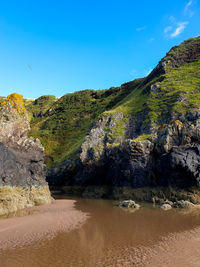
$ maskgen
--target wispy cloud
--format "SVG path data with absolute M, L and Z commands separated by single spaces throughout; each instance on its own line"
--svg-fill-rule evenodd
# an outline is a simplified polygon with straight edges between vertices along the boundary
M 139 32 L 145 30 L 148 28 L 145 26 L 141 27 L 140 27 L 135 30 Z
M 186 28 L 195 12 L 191 9 L 194 9 L 194 6 L 197 0 L 187 0 L 186 2 L 187 4 L 184 3 L 184 5 L 182 11 L 178 16 L 178 14 L 176 15 L 180 18 L 178 20 L 177 17 L 168 14 L 166 17 L 168 21 L 168 23 L 164 29 L 163 28 L 164 38 L 168 40 L 168 39 L 177 37 L 182 33 L 184 32 L 185 28 Z
M 193 2 L 193 0 L 190 0 L 186 5 L 184 9 L 184 11 L 185 15 L 189 15 L 191 18 L 194 14 L 194 12 L 189 8 L 192 6 Z
M 192 4 L 192 2 L 194 1 L 190 0 L 185 7 L 185 11 L 187 11 Z
M 178 23 L 176 28 L 170 35 L 171 38 L 177 37 L 178 36 L 184 31 L 186 27 L 189 22 L 185 21 L 187 22 L 182 22 Z

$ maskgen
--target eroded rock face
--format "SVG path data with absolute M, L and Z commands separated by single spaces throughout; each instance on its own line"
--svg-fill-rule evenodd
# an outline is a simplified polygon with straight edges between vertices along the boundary
M 0 215 L 6 213 L 28 206 L 42 204 L 51 202 L 51 198 L 48 186 L 45 180 L 46 172 L 46 168 L 44 162 L 44 150 L 39 140 L 32 138 L 28 138 L 27 134 L 30 128 L 27 116 L 23 107 L 22 96 L 15 94 L 13 100 L 12 95 L 8 97 L 7 101 L 1 106 L 0 113 L 0 125 L 1 129 L 0 134 Z
M 193 186 L 200 186 L 200 111 L 196 110 L 185 115 L 179 118 L 175 118 L 168 123 L 158 126 L 156 131 L 154 127 L 151 139 L 142 141 L 138 139 L 136 134 L 144 134 L 143 129 L 137 130 L 138 125 L 140 125 L 140 119 L 138 124 L 137 120 L 132 118 L 128 121 L 124 120 L 123 113 L 118 113 L 114 115 L 108 115 L 100 119 L 92 128 L 82 145 L 80 156 L 80 160 L 73 163 L 70 160 L 70 165 L 74 165 L 78 168 L 72 173 L 69 168 L 67 163 L 62 175 L 58 167 L 56 172 L 60 185 L 75 186 L 100 186 L 140 188 L 145 187 L 170 187 L 186 189 Z M 136 139 L 130 139 L 131 134 Z M 57 177 L 54 181 L 56 186 L 57 181 Z M 53 178 L 49 178 L 51 183 Z M 53 177 L 52 173 L 49 177 Z M 135 126 L 130 124 L 137 124 Z M 142 117 L 141 114 L 138 118 Z
M 200 137 L 199 120 L 196 115 L 192 117 L 190 113 L 190 120 L 184 119 L 182 123 L 178 120 L 170 122 L 168 125 L 160 126 L 163 128 L 158 130 L 158 136 L 155 142 L 155 159 L 156 157 L 155 175 L 160 178 L 160 184 L 167 186 L 169 185 L 181 187 L 198 186 L 200 185 L 200 144 L 199 146 Z
M 109 119 L 112 126 L 100 125 L 100 128 L 96 128 L 92 129 L 82 146 L 82 152 L 80 157 L 81 163 L 81 168 L 73 180 L 72 184 L 81 185 L 98 185 L 121 186 L 129 186 L 137 188 L 142 186 L 155 185 L 151 168 L 152 164 L 152 159 L 151 154 L 153 149 L 153 145 L 149 140 L 141 141 L 137 141 L 130 139 L 126 139 L 123 137 L 117 137 L 116 139 L 114 133 L 115 129 L 116 117 L 121 122 L 119 113 L 114 119 Z M 111 128 L 111 131 L 107 130 Z
M 82 163 L 85 164 L 99 164 L 101 160 L 102 159 L 103 159 L 106 152 L 106 147 L 113 144 L 117 144 L 121 143 L 124 138 L 120 135 L 115 135 L 115 132 L 118 128 L 118 123 L 122 123 L 121 127 L 123 127 L 123 114 L 121 113 L 116 113 L 118 114 L 105 116 L 98 120 L 87 136 L 83 144 L 82 143 L 80 158 Z
M 199 144 L 200 138 L 199 117 L 197 111 L 184 117 L 180 120 L 173 120 L 168 124 L 163 124 L 158 128 L 155 139 L 151 141 L 148 140 L 140 141 L 124 138 L 119 143 L 119 139 L 108 142 L 109 133 L 108 128 L 112 129 L 116 126 L 113 125 L 106 128 L 105 124 L 101 124 L 92 129 L 82 146 L 81 160 L 82 166 L 81 170 L 74 180 L 74 184 L 83 185 L 98 185 L 121 186 L 130 186 L 134 188 L 149 186 L 170 186 L 184 188 L 200 185 L 200 149 Z M 91 152 L 91 145 L 94 152 Z

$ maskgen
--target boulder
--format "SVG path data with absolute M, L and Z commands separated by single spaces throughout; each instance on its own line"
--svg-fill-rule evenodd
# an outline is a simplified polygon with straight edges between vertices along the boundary
M 196 205 L 188 201 L 184 200 L 181 200 L 176 202 L 173 204 L 174 209 L 175 208 L 188 209 L 196 207 L 194 206 Z
M 135 203 L 135 201 L 131 200 L 123 200 L 125 201 L 121 201 L 118 205 L 119 207 L 128 208 L 132 208 L 136 209 L 140 208 L 140 205 Z
M 172 209 L 172 206 L 169 204 L 163 203 L 165 204 L 162 204 L 160 208 L 166 211 Z

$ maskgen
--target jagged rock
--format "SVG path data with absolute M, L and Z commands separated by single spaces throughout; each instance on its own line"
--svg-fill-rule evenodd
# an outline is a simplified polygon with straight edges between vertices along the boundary
M 0 110 L 0 125 L 1 129 L 0 134 L 0 215 L 17 210 L 24 207 L 43 204 L 52 202 L 48 186 L 45 180 L 46 171 L 46 167 L 44 163 L 44 149 L 38 139 L 28 138 L 27 135 L 30 128 L 28 120 L 23 105 L 22 96 L 16 94 L 8 96 L 7 101 L 2 106 Z
M 194 204 L 188 201 L 184 200 L 181 200 L 176 202 L 173 204 L 174 209 L 175 208 L 179 208 L 186 209 L 193 208 L 196 206 Z
M 197 142 L 196 144 L 192 144 L 184 145 L 178 147 L 174 147 L 169 153 L 161 155 L 157 160 L 156 171 L 156 175 L 161 177 L 160 180 L 161 184 L 182 187 L 182 188 L 196 185 L 199 186 L 200 182 L 200 168 L 199 170 L 200 162 L 200 146 Z
M 178 120 L 173 120 L 168 124 L 164 124 L 159 127 L 158 132 L 158 136 L 156 142 L 156 150 L 159 152 L 167 152 L 174 146 L 178 146 L 182 143 L 183 135 L 184 124 Z
M 165 200 L 163 204 L 167 204 L 171 206 L 173 205 L 173 202 L 167 199 L 168 200 Z
M 95 123 L 94 127 L 93 127 L 88 135 L 87 135 L 85 140 L 81 147 L 82 151 L 80 155 L 81 162 L 84 164 L 89 164 L 93 163 L 98 165 L 104 155 L 106 148 L 106 146 L 112 143 L 111 141 L 109 144 L 109 139 L 112 139 L 112 136 L 117 122 L 121 122 L 123 118 L 123 114 L 122 113 L 118 113 L 114 115 L 103 116 L 100 120 L 99 120 Z M 123 136 L 118 135 L 113 142 L 114 143 L 119 143 L 124 139 Z M 106 130 L 109 129 L 109 132 Z

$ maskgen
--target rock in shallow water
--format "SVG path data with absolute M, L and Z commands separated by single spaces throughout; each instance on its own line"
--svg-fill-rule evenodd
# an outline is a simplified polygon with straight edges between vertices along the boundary
M 197 207 L 198 206 L 194 204 L 189 201 L 185 200 L 181 200 L 174 202 L 174 203 L 170 201 L 167 201 L 163 203 L 160 207 L 160 208 L 164 210 L 168 210 L 172 208 L 187 209 L 189 209 Z
M 160 208 L 166 211 L 172 209 L 172 206 L 169 204 L 163 203 L 165 204 L 162 204 Z
M 136 209 L 140 208 L 140 205 L 136 203 L 134 202 L 136 201 L 130 200 L 123 200 L 125 201 L 121 201 L 118 205 L 120 207 L 128 208 L 132 208 Z
M 182 208 L 183 209 L 194 208 L 196 205 L 188 201 L 184 200 L 181 200 L 176 202 L 173 204 L 174 209 L 175 208 Z

